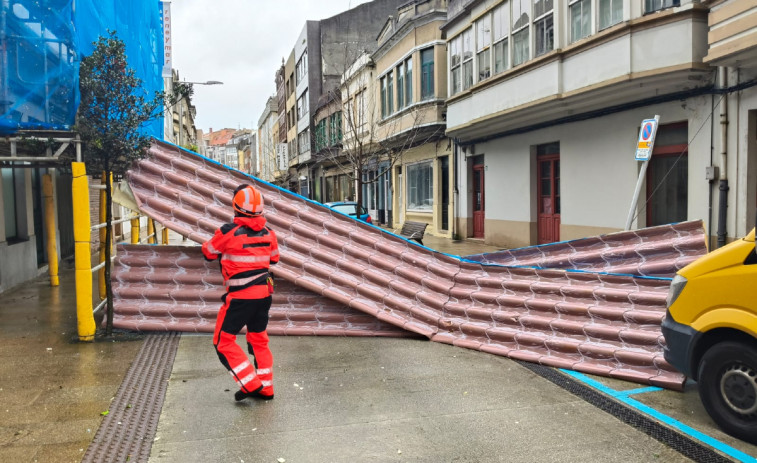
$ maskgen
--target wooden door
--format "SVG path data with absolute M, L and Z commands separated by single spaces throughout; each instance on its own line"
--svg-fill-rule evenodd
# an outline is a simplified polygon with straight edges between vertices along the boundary
M 485 211 L 484 164 L 473 165 L 473 238 L 484 238 Z
M 537 157 L 538 167 L 537 171 L 538 191 L 538 217 L 537 221 L 538 237 L 538 244 L 544 244 L 559 241 L 560 237 L 560 165 L 559 154 L 551 154 Z

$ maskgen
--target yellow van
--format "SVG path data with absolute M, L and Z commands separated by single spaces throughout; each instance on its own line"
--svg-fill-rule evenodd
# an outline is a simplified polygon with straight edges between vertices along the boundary
M 662 325 L 662 331 L 666 341 L 665 358 L 671 365 L 698 382 L 699 394 L 705 408 L 716 423 L 728 433 L 753 444 L 757 444 L 757 252 L 755 248 L 755 229 L 749 235 L 702 257 L 679 271 L 672 282 L 667 301 L 667 313 Z

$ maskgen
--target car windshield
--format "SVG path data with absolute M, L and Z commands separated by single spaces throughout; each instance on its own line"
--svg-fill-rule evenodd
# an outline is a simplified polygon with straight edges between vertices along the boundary
M 353 204 L 341 204 L 339 205 L 334 205 L 332 208 L 335 210 L 348 215 L 356 215 L 355 209 L 355 205 Z

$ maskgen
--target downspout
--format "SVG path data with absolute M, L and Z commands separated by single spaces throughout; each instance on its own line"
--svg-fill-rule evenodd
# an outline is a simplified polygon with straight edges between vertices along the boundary
M 458 177 L 459 175 L 458 166 L 459 146 L 456 137 L 453 140 L 453 168 L 454 172 L 453 179 L 454 177 L 453 190 L 453 206 L 452 229 L 452 239 L 458 239 L 458 234 L 457 232 L 459 212 L 458 208 L 459 200 Z
M 720 171 L 719 194 L 718 227 L 718 234 L 717 243 L 718 249 L 726 244 L 727 232 L 727 215 L 728 199 L 727 197 L 729 188 L 727 174 L 727 156 L 728 148 L 727 139 L 728 117 L 728 94 L 725 93 L 722 100 L 720 113 L 721 135 L 721 156 Z M 723 90 L 727 89 L 727 68 L 723 66 L 718 68 L 720 85 Z
M 707 248 L 710 252 L 714 249 L 712 243 L 712 228 L 713 200 L 713 184 L 715 180 L 714 175 L 708 181 L 708 210 L 707 243 Z M 711 106 L 710 123 L 711 127 L 710 140 L 710 161 L 709 166 L 713 166 L 714 156 L 714 120 L 713 116 L 714 108 L 714 92 L 711 96 Z

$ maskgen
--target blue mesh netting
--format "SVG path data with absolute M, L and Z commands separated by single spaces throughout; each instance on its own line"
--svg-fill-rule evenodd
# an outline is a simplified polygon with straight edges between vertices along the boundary
M 112 29 L 125 44 L 128 62 L 141 80 L 147 97 L 151 98 L 155 91 L 163 91 L 161 71 L 163 60 L 163 50 L 161 2 L 156 0 L 74 0 L 33 0 L 11 0 L 0 3 L 0 134 L 11 134 L 19 130 L 70 130 L 74 122 L 79 99 L 78 80 L 79 60 L 93 51 L 93 42 Z M 162 139 L 163 125 L 161 120 L 154 120 L 144 127 L 143 133 Z

